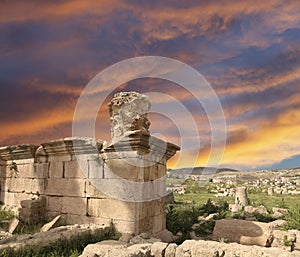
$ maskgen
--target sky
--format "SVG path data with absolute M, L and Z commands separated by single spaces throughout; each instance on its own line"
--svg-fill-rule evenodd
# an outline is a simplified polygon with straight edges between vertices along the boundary
M 219 165 L 243 170 L 300 166 L 300 15 L 300 3 L 296 1 L 281 1 L 277 0 L 261 1 L 201 1 L 156 1 L 134 0 L 130 1 L 106 0 L 99 1 L 79 0 L 29 0 L 25 1 L 1 0 L 0 8 L 0 146 L 27 143 L 40 144 L 49 140 L 71 136 L 74 110 L 81 93 L 92 78 L 101 71 L 114 64 L 127 59 L 142 56 L 161 56 L 175 59 L 189 65 L 203 75 L 215 92 L 222 106 L 226 123 L 227 141 L 223 157 Z M 178 113 L 176 120 L 159 114 L 149 113 L 152 133 L 161 133 L 166 140 L 181 145 L 185 141 L 187 146 L 181 150 L 187 153 L 184 163 L 177 164 L 175 157 L 168 167 L 205 165 L 209 155 L 211 143 L 211 130 L 206 111 L 192 95 L 177 84 L 156 78 L 148 78 L 125 82 L 116 89 L 112 89 L 104 104 L 100 108 L 96 124 L 96 137 L 110 141 L 110 129 L 107 103 L 114 93 L 121 91 L 158 92 L 172 97 L 185 106 L 197 125 L 201 143 L 195 151 L 191 151 L 194 134 L 181 136 L 180 131 L 186 117 Z M 199 91 L 199 95 L 205 96 L 205 92 Z M 197 162 L 190 161 L 196 156 Z

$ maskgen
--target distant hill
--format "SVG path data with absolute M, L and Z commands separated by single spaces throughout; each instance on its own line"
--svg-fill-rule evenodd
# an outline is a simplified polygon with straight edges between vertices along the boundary
M 168 169 L 170 176 L 174 175 L 175 176 L 180 175 L 184 176 L 185 175 L 202 175 L 204 168 L 206 172 L 206 174 L 211 174 L 223 172 L 239 172 L 239 170 L 228 168 L 218 168 L 216 171 L 216 168 L 212 167 L 187 167 L 189 168 L 172 169 Z

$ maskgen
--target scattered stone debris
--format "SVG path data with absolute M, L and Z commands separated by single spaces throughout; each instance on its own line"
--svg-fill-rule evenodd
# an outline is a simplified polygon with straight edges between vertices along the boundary
M 187 240 L 178 246 L 174 243 L 169 244 L 161 242 L 147 243 L 142 243 L 133 245 L 117 241 L 110 240 L 108 241 L 103 241 L 96 244 L 91 244 L 86 247 L 80 257 L 117 257 L 115 256 L 122 257 L 198 257 L 202 256 L 213 257 L 240 256 L 238 257 L 259 257 L 263 256 L 270 257 L 280 256 L 281 257 L 300 257 L 299 251 L 289 252 L 286 250 L 278 248 L 269 248 L 257 246 L 256 245 L 252 246 L 241 245 L 236 243 L 222 243 L 213 241 L 195 240 Z
M 41 227 L 40 232 L 46 232 L 53 228 L 59 224 L 59 221 L 61 217 L 61 215 L 58 215 L 58 216 L 53 219 L 53 220 L 48 223 L 44 224 L 42 228 Z
M 13 234 L 18 227 L 19 227 L 20 223 L 19 219 L 15 218 L 13 218 L 10 223 L 9 225 L 8 232 L 11 234 Z
M 288 214 L 288 210 L 284 208 L 280 208 L 274 207 L 272 209 L 273 213 L 272 216 L 277 219 L 282 217 L 287 214 Z
M 11 235 L 6 237 L 4 236 L 0 242 L 0 253 L 4 251 L 4 249 L 8 248 L 19 249 L 23 247 L 43 247 L 49 245 L 50 243 L 54 243 L 60 241 L 64 239 L 70 239 L 86 233 L 101 233 L 105 234 L 109 231 L 110 227 L 104 226 L 85 224 L 81 225 L 72 225 L 57 227 L 45 232 L 41 232 L 33 234 L 34 235 L 29 234 L 21 235 Z

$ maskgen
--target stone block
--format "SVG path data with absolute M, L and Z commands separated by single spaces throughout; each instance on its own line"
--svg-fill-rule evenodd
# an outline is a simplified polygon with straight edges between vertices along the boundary
M 267 223 L 248 221 L 244 220 L 230 219 L 224 219 L 220 220 L 217 220 L 214 228 L 213 235 L 213 240 L 217 241 L 221 238 L 226 238 L 230 242 L 234 242 L 246 245 L 268 246 L 269 242 L 271 242 L 272 234 L 271 236 L 272 230 L 271 225 Z
M 178 248 L 177 244 L 173 243 L 172 243 L 170 244 L 169 244 L 165 251 L 165 257 L 175 257 L 177 246 Z
M 17 218 L 13 218 L 10 222 L 8 230 L 9 233 L 13 234 L 16 229 L 20 226 L 20 222 Z
M 91 181 L 87 180 L 85 182 L 85 189 L 86 197 L 91 198 L 107 198 L 107 195 L 103 192 L 102 192 L 93 185 Z
M 99 217 L 92 217 L 80 215 L 70 214 L 64 214 L 62 215 L 64 223 L 71 224 L 96 224 L 108 226 L 112 220 Z
M 7 166 L 5 165 L 0 165 L 0 178 L 3 179 L 1 178 L 6 178 L 7 176 Z
M 140 230 L 139 232 L 137 225 L 135 221 L 129 221 L 121 220 L 115 219 L 117 220 L 113 220 L 116 227 L 118 231 L 121 231 L 123 233 L 129 233 L 140 234 L 141 232 Z
M 34 162 L 34 158 L 29 158 L 27 159 L 22 159 L 14 160 L 14 161 L 17 165 L 28 164 L 33 164 Z M 10 162 L 9 160 L 8 163 Z
M 107 178 L 121 178 L 136 181 L 139 179 L 139 171 L 143 170 L 142 169 L 139 165 L 140 165 L 140 160 L 138 159 L 132 158 L 127 160 L 131 162 L 129 163 L 122 159 L 112 159 L 106 160 L 105 164 L 104 165 L 104 177 Z
M 64 177 L 67 178 L 79 178 L 83 179 L 87 177 L 88 175 L 88 162 L 87 160 L 83 161 L 82 160 L 76 161 L 78 160 L 72 160 L 74 161 L 69 161 L 65 162 L 65 170 Z
M 100 154 L 101 157 L 106 160 L 107 159 L 121 159 L 136 158 L 140 158 L 143 156 L 139 154 L 138 153 L 136 150 L 131 150 L 133 151 L 128 151 L 110 152 L 105 152 Z
M 40 207 L 40 203 L 39 200 L 23 200 L 25 201 L 21 201 L 21 206 L 22 208 L 33 209 L 38 209 Z
M 112 219 L 97 217 L 89 217 L 89 219 L 90 223 L 102 225 L 107 226 L 110 224 L 111 220 Z
M 147 232 L 152 233 L 153 227 L 153 221 L 154 217 L 152 216 L 150 217 L 149 217 L 135 221 L 136 222 L 135 227 L 134 233 L 137 234 L 144 233 L 142 232 Z
M 47 201 L 46 208 L 47 212 L 56 212 L 61 213 L 62 211 L 63 202 L 63 198 L 62 196 L 60 197 L 49 196 L 48 198 L 47 196 Z
M 49 174 L 49 163 L 35 163 L 34 166 L 34 172 L 33 177 L 36 178 L 48 178 Z
M 161 164 L 158 163 L 158 164 L 153 165 L 149 167 L 149 179 L 152 180 L 156 180 L 165 176 L 166 176 L 166 167 Z
M 151 256 L 156 257 L 163 257 L 166 255 L 164 254 L 166 249 L 168 245 L 167 243 L 161 242 L 156 242 L 151 245 Z
M 23 178 L 47 178 L 48 174 L 48 163 L 28 163 L 26 164 L 20 164 L 17 166 L 18 170 L 18 177 Z
M 35 211 L 35 210 L 24 208 L 20 208 L 19 211 L 19 215 L 21 220 L 23 216 L 24 217 L 27 217 L 38 216 L 39 214 L 38 210 Z
M 14 206 L 21 207 L 21 201 L 25 200 L 29 200 L 36 196 L 32 194 L 22 193 L 21 193 L 3 192 L 4 196 L 4 201 L 5 205 L 10 206 Z
M 72 155 L 49 155 L 48 157 L 48 161 L 51 162 L 56 162 L 71 161 L 72 159 Z
M 140 219 L 143 219 L 148 217 L 152 217 L 158 215 L 164 214 L 165 212 L 165 204 L 164 199 L 158 199 L 154 200 L 145 202 L 137 203 L 140 211 L 139 216 Z
M 65 196 L 84 197 L 85 195 L 85 181 L 82 179 L 71 179 L 63 178 L 65 179 L 52 178 L 54 179 L 50 179 L 46 180 L 45 185 L 45 195 L 54 196 Z
M 63 217 L 65 216 L 60 214 L 62 213 L 61 212 L 57 212 L 47 211 L 46 214 L 46 218 L 49 222 L 50 221 L 56 217 L 56 216 L 61 215 L 61 219 L 59 220 L 62 222 L 64 222 Z
M 40 230 L 41 232 L 45 232 L 50 230 L 51 229 L 55 227 L 59 224 L 59 221 L 61 217 L 61 215 L 56 216 L 53 220 L 49 221 L 51 222 L 45 224 Z
M 87 200 L 86 198 L 76 197 L 63 197 L 62 202 L 63 200 L 62 209 L 62 213 L 68 214 L 72 214 L 86 216 L 87 212 Z
M 159 215 L 157 215 L 153 217 L 152 231 L 151 232 L 155 234 L 156 233 L 162 232 L 161 231 L 166 229 L 166 215 L 162 214 Z
M 17 167 L 17 171 L 18 177 L 23 178 L 32 178 L 33 171 L 34 167 L 33 169 L 34 164 L 32 163 L 28 163 L 24 164 L 18 164 Z
M 89 167 L 88 169 L 89 171 L 88 178 L 95 179 L 99 179 L 104 178 L 103 163 L 102 159 L 100 158 L 96 158 L 98 159 L 90 160 L 88 162 Z
M 64 174 L 64 162 L 62 161 L 50 161 L 49 166 L 49 177 L 52 178 L 63 178 Z
M 34 194 L 38 194 L 36 195 L 43 194 L 44 194 L 45 190 L 45 179 L 31 179 L 31 192 Z
M 67 214 L 62 214 L 61 222 L 68 224 L 87 224 L 92 223 L 91 221 L 91 217 L 83 216 L 84 215 Z
M 106 195 L 112 198 L 121 199 L 125 201 L 136 201 L 141 198 L 140 192 L 142 192 L 141 187 L 142 189 L 142 185 L 140 183 L 136 183 L 131 181 L 119 179 L 90 179 L 86 181 L 92 182 L 91 183 L 91 185 L 98 189 Z
M 132 221 L 136 220 L 138 218 L 137 207 L 136 209 L 137 203 L 131 202 L 127 202 L 115 199 L 98 199 L 90 198 L 88 199 L 87 200 L 87 205 L 88 215 L 98 217 L 114 219 L 119 219 L 123 220 Z
M 7 178 L 4 187 L 4 191 L 12 192 L 27 193 L 35 193 L 40 192 L 38 193 L 43 193 L 44 187 L 44 179 L 16 178 L 9 178 L 8 180 Z
M 90 160 L 94 160 L 100 156 L 99 154 L 87 153 L 89 154 L 79 154 L 75 155 L 75 154 L 70 157 L 72 157 L 72 161 L 78 160 L 76 161 L 82 161 L 86 162 Z
M 34 224 L 40 222 L 40 217 L 36 215 L 34 216 L 23 216 L 21 217 L 20 215 L 20 220 L 24 223 L 30 224 Z

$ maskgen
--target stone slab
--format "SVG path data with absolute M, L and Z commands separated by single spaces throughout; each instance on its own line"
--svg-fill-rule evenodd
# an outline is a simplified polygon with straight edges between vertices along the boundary
M 8 230 L 9 233 L 13 234 L 16 229 L 17 229 L 20 224 L 20 223 L 19 219 L 15 218 L 13 218 L 10 222 Z
M 100 158 L 95 158 L 97 159 L 89 160 L 88 163 L 89 167 L 88 168 L 88 178 L 95 179 L 100 179 L 104 178 L 103 163 L 102 159 Z
M 89 180 L 85 180 L 85 194 L 86 194 L 85 196 L 89 198 L 107 198 L 108 196 L 108 195 L 96 188 L 92 183 L 93 182 Z
M 5 205 L 11 207 L 21 207 L 21 201 L 26 200 L 30 200 L 33 198 L 37 198 L 37 196 L 32 194 L 23 193 L 19 193 L 5 192 L 2 191 L 4 202 Z
M 21 178 L 7 178 L 2 188 L 2 190 L 7 191 L 5 192 L 23 193 L 42 194 L 44 193 L 45 184 L 45 180 L 43 179 L 22 178 Z
M 82 179 L 78 179 L 62 178 L 64 179 L 52 178 L 54 179 L 50 179 L 46 180 L 45 185 L 45 195 L 54 196 L 71 196 L 84 197 L 85 195 L 85 181 Z
M 234 242 L 246 245 L 250 245 L 267 246 L 269 241 L 271 243 L 271 234 L 272 232 L 271 225 L 267 223 L 242 220 L 234 219 L 223 219 L 221 220 L 217 220 L 214 228 L 213 235 L 213 240 L 217 241 L 224 237 L 229 242 Z
M 56 216 L 53 220 L 52 220 L 44 225 L 42 227 L 40 230 L 40 232 L 44 232 L 48 231 L 53 228 L 56 227 L 59 223 L 59 221 L 61 217 L 61 215 Z
M 83 179 L 87 177 L 88 175 L 88 160 L 82 160 L 76 161 L 78 160 L 72 160 L 74 161 L 69 161 L 65 162 L 65 170 L 64 177 L 67 178 L 79 178 Z
M 49 164 L 49 178 L 63 178 L 64 174 L 64 162 L 62 161 L 50 161 Z
M 86 216 L 87 212 L 87 200 L 86 198 L 76 197 L 63 197 L 62 200 L 62 213 L 68 214 L 72 214 Z
M 106 218 L 113 219 L 119 219 L 129 221 L 133 221 L 137 219 L 138 219 L 137 207 L 137 203 L 131 202 L 127 202 L 119 200 L 113 199 L 100 199 L 91 198 L 87 199 L 87 211 L 90 216 Z

